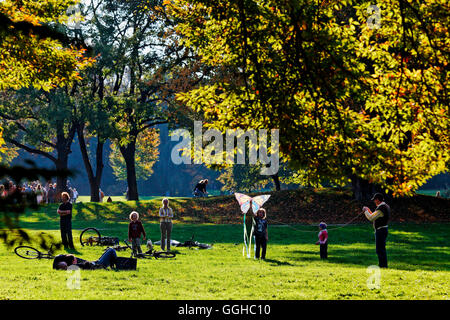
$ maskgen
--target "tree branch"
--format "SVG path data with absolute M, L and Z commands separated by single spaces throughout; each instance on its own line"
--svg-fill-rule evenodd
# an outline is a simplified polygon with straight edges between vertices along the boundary
M 32 148 L 20 143 L 17 140 L 7 138 L 4 140 L 14 145 L 19 148 L 20 148 L 28 152 L 33 154 L 37 154 L 43 156 L 47 158 L 55 163 L 57 162 L 57 159 L 55 157 L 48 153 L 41 150 Z

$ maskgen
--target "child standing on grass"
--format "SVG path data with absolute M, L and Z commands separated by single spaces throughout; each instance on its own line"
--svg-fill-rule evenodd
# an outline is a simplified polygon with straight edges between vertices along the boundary
M 138 212 L 134 211 L 129 215 L 130 221 L 128 235 L 129 240 L 132 244 L 132 248 L 133 254 L 139 253 L 140 254 L 142 253 L 140 240 L 141 234 L 143 235 L 143 239 L 145 242 L 146 238 L 146 234 L 143 226 L 141 221 L 139 220 L 139 216 Z
M 268 235 L 266 215 L 266 209 L 260 208 L 255 215 L 254 219 L 255 221 L 255 242 L 256 246 L 255 253 L 255 258 L 259 260 L 260 254 L 260 248 L 261 250 L 261 259 L 263 260 L 265 259 L 267 243 L 268 239 Z
M 327 227 L 326 223 L 322 222 L 319 225 L 319 229 L 320 231 L 318 235 L 319 241 L 316 242 L 316 245 L 320 245 L 320 258 L 323 259 L 327 259 L 328 257 L 327 252 L 328 242 L 328 236 Z

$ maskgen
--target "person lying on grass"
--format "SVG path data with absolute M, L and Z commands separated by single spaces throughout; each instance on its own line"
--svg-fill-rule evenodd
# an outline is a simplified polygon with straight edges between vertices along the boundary
M 102 255 L 98 260 L 90 262 L 82 259 L 78 258 L 71 254 L 62 254 L 55 257 L 53 263 L 53 269 L 60 270 L 67 270 L 71 265 L 75 265 L 81 269 L 90 270 L 100 269 L 104 269 L 115 266 L 117 256 L 116 251 L 112 248 L 108 248 Z

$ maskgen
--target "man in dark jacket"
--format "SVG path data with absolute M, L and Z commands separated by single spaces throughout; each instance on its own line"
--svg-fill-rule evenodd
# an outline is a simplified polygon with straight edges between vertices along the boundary
M 110 267 L 114 267 L 117 259 L 116 251 L 112 248 L 108 248 L 102 255 L 98 260 L 90 262 L 76 257 L 70 254 L 62 254 L 55 257 L 53 263 L 53 269 L 60 270 L 65 270 L 72 265 L 76 265 L 81 269 L 95 270 L 96 269 L 104 269 Z
M 376 208 L 373 213 L 368 207 L 363 207 L 363 211 L 366 217 L 369 221 L 373 222 L 373 226 L 375 231 L 376 250 L 377 256 L 378 254 L 379 266 L 381 268 L 386 268 L 388 267 L 386 247 L 386 241 L 388 233 L 388 222 L 391 210 L 389 206 L 384 202 L 384 197 L 381 193 L 376 193 L 371 200 L 375 202 Z
M 62 197 L 63 203 L 61 203 L 57 211 L 60 217 L 60 227 L 62 242 L 65 248 L 68 248 L 74 250 L 74 247 L 72 233 L 72 225 L 71 221 L 72 217 L 72 205 L 70 202 L 70 198 L 68 192 L 63 192 Z

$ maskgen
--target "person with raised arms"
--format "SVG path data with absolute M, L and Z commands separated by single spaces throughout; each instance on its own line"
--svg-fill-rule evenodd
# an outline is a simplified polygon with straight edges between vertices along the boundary
M 379 263 L 379 268 L 387 268 L 388 266 L 386 247 L 386 241 L 388 233 L 388 222 L 391 210 L 389 206 L 384 201 L 384 196 L 379 193 L 375 193 L 371 200 L 375 202 L 376 208 L 373 213 L 368 207 L 363 207 L 363 211 L 367 219 L 372 222 L 375 232 L 376 252 L 378 257 Z

